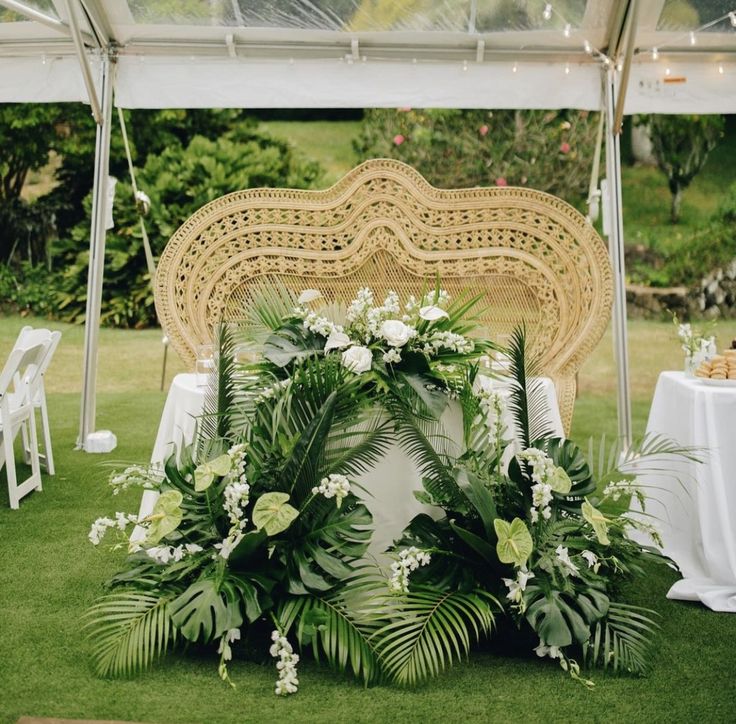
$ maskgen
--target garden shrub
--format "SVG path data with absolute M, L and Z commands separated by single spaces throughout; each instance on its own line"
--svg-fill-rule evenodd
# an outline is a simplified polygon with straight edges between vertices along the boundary
M 732 184 L 724 195 L 724 198 L 709 224 L 705 228 L 694 235 L 690 243 L 682 246 L 677 253 L 667 260 L 665 268 L 671 283 L 692 286 L 715 269 L 726 266 L 736 258 L 736 184 Z
M 33 265 L 25 261 L 15 267 L 11 267 L 4 264 L 0 265 L 0 312 L 7 313 L 19 313 L 23 316 L 30 314 L 41 317 L 52 317 L 55 311 L 58 303 L 56 288 L 57 275 L 48 271 L 46 267 L 39 265 Z
M 137 185 L 151 198 L 151 209 L 146 219 L 146 226 L 155 256 L 159 255 L 175 230 L 194 212 L 204 204 L 224 194 L 246 188 L 284 186 L 307 189 L 320 176 L 320 167 L 314 162 L 301 160 L 287 143 L 259 131 L 253 123 L 240 125 L 215 141 L 196 135 L 187 146 L 172 145 L 158 155 L 149 155 L 144 167 L 137 172 Z M 103 287 L 102 323 L 125 327 L 144 327 L 155 323 L 156 319 L 149 275 L 147 270 L 139 221 L 129 181 L 121 179 L 117 186 L 114 208 L 115 227 L 107 233 L 105 279 Z M 61 253 L 68 260 L 62 274 L 59 308 L 62 318 L 75 322 L 83 321 L 85 310 L 91 196 L 85 199 L 86 218 L 73 228 L 70 238 L 60 243 Z
M 356 151 L 361 158 L 386 157 L 399 159 L 415 167 L 434 185 L 443 188 L 504 185 L 527 186 L 554 194 L 580 206 L 587 195 L 599 115 L 581 111 L 524 111 L 375 109 L 366 111 L 360 136 L 356 143 Z

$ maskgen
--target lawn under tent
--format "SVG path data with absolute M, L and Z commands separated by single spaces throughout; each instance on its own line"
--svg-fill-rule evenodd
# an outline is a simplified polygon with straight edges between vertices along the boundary
M 262 721 L 275 715 L 299 721 L 665 721 L 732 721 L 736 713 L 736 567 L 733 429 L 736 425 L 736 126 L 736 27 L 736 8 L 717 0 L 662 2 L 587 0 L 419 3 L 369 2 L 187 3 L 92 0 L 0 0 L 0 217 L 7 238 L 0 247 L 0 609 L 0 721 L 25 724 Z

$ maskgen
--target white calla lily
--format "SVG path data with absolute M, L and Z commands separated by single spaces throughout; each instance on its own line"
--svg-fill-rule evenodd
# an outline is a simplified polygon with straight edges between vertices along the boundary
M 449 318 L 448 313 L 440 307 L 433 305 L 420 307 L 419 313 L 419 317 L 427 321 L 436 321 L 443 318 Z

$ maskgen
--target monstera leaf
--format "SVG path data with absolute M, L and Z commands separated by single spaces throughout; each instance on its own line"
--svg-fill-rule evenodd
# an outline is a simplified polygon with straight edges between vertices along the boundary
M 584 496 L 591 494 L 596 488 L 588 462 L 580 447 L 570 440 L 559 438 L 550 438 L 534 441 L 533 446 L 545 451 L 558 468 L 563 468 L 572 485 L 567 492 L 555 491 L 562 499 L 558 498 L 559 506 L 572 512 L 578 512 Z
M 568 594 L 554 590 L 545 594 L 541 589 L 535 586 L 528 586 L 524 599 L 533 601 L 528 604 L 526 615 L 528 621 L 543 643 L 548 646 L 564 647 L 575 643 L 582 644 L 590 638 L 592 626 L 606 615 L 610 601 L 605 594 L 600 591 L 590 588 L 583 593 Z
M 273 536 L 287 529 L 298 516 L 300 512 L 288 504 L 289 494 L 280 492 L 273 492 L 262 495 L 255 503 L 252 514 L 252 521 L 258 530 L 263 529 L 268 536 Z
M 194 470 L 195 491 L 200 492 L 205 490 L 210 487 L 216 476 L 225 476 L 231 469 L 232 462 L 230 458 L 226 453 L 211 460 L 201 464 Z
M 517 517 L 510 523 L 497 518 L 494 522 L 495 531 L 498 538 L 496 549 L 499 560 L 504 563 L 513 564 L 518 567 L 524 566 L 533 549 L 533 543 L 531 535 L 525 523 Z
M 226 581 L 218 586 L 214 579 L 204 578 L 190 585 L 186 590 L 170 603 L 170 610 L 172 622 L 187 640 L 206 642 L 218 637 L 230 629 L 239 627 L 243 622 L 239 604 L 239 597 L 237 589 Z
M 608 537 L 608 527 L 606 517 L 597 509 L 589 503 L 586 498 L 581 507 L 581 512 L 583 517 L 593 528 L 599 542 L 603 545 L 609 545 L 610 541 Z
M 183 497 L 181 493 L 175 490 L 169 490 L 159 495 L 152 512 L 147 518 L 150 524 L 145 542 L 146 547 L 155 546 L 159 541 L 178 527 L 182 518 L 182 511 L 180 507 Z

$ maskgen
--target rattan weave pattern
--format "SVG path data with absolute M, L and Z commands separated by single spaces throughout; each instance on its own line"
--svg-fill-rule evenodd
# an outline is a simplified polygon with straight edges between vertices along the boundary
M 465 289 L 485 293 L 487 334 L 503 341 L 515 325 L 523 321 L 544 372 L 555 380 L 565 429 L 569 430 L 574 402 L 576 373 L 603 333 L 609 318 L 612 299 L 612 279 L 607 250 L 591 225 L 566 202 L 542 192 L 513 187 L 442 190 L 432 187 L 412 168 L 395 160 L 377 159 L 363 163 L 328 190 L 256 189 L 236 192 L 212 201 L 190 217 L 171 238 L 160 259 L 156 281 L 156 307 L 164 330 L 184 362 L 193 366 L 196 345 L 211 339 L 212 330 L 221 319 L 233 318 L 248 301 L 250 286 L 276 278 L 292 289 L 319 288 L 327 298 L 349 300 L 363 285 L 373 287 L 377 297 L 392 289 L 403 295 L 417 293 L 439 273 L 444 287 L 453 295 Z

